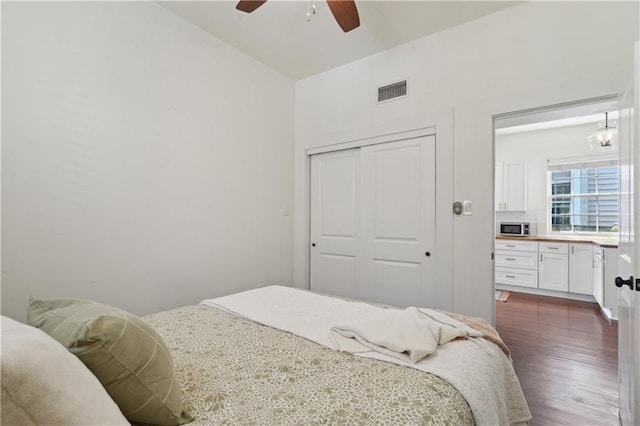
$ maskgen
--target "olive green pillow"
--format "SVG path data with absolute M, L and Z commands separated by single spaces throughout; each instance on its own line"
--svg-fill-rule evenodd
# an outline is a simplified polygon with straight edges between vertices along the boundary
M 95 375 L 129 421 L 161 425 L 176 425 L 190 422 L 194 418 L 183 409 L 180 386 L 177 381 L 171 356 L 165 343 L 155 330 L 140 318 L 125 311 L 95 302 L 72 298 L 38 299 L 31 297 L 27 314 L 28 323 L 41 329 L 65 346 L 83 362 Z

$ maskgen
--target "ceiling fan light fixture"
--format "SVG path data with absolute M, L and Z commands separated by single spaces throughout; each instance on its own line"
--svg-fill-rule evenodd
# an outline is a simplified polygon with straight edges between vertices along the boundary
M 586 142 L 591 149 L 598 149 L 602 151 L 609 151 L 614 149 L 614 140 L 617 134 L 617 130 L 615 126 L 616 122 L 609 123 L 608 118 L 608 113 L 605 111 L 605 119 L 604 123 L 600 123 L 596 131 L 587 137 Z
M 336 21 L 342 30 L 346 33 L 360 26 L 359 15 L 355 4 L 355 0 L 326 0 L 330 10 Z M 268 0 L 241 0 L 236 4 L 236 9 L 246 13 L 251 13 L 264 4 Z M 316 13 L 315 2 L 314 0 L 312 11 L 310 6 L 311 0 L 308 0 L 308 6 L 305 20 L 310 21 L 311 15 Z

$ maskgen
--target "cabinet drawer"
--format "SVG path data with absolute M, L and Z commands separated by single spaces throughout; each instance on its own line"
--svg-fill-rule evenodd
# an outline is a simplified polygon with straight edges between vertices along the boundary
M 537 252 L 501 251 L 495 251 L 495 266 L 516 268 L 533 269 L 537 269 Z
M 538 287 L 538 274 L 537 270 L 516 269 L 496 267 L 495 270 L 495 280 L 496 284 L 501 284 L 525 287 L 536 288 Z
M 502 240 L 495 240 L 495 250 L 507 250 L 511 251 L 513 250 L 517 251 L 536 252 L 538 251 L 538 242 L 532 241 L 524 241 Z
M 551 253 L 568 254 L 569 250 L 569 245 L 566 243 L 561 243 L 539 242 L 539 251 L 545 253 Z

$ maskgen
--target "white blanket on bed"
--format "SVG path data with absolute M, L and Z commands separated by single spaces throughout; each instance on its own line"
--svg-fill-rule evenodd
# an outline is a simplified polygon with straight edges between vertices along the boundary
M 482 338 L 474 338 L 455 341 L 439 345 L 436 351 L 418 362 L 413 363 L 375 351 L 360 352 L 355 355 L 394 363 L 434 374 L 446 380 L 467 399 L 477 425 L 510 425 L 528 421 L 531 416 L 510 360 L 498 346 Z M 338 324 L 348 324 L 373 315 L 381 308 L 365 303 L 342 300 L 288 287 L 270 286 L 205 301 L 203 303 L 268 326 L 292 333 L 333 349 L 331 329 Z
M 371 350 L 409 362 L 415 363 L 436 351 L 438 346 L 460 337 L 482 337 L 482 333 L 475 330 L 443 314 L 433 310 L 410 307 L 403 310 L 377 307 L 368 317 L 352 318 L 346 323 L 341 323 L 331 328 L 331 336 L 334 349 L 346 352 L 354 353 L 367 352 Z

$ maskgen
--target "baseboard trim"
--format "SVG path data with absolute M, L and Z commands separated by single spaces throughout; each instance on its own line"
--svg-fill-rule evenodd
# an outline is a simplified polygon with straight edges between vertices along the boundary
M 575 300 L 594 303 L 598 303 L 592 295 L 587 295 L 565 292 L 560 292 L 556 291 L 533 288 L 515 286 L 500 284 L 495 284 L 495 290 L 505 290 L 523 293 L 531 294 Z

